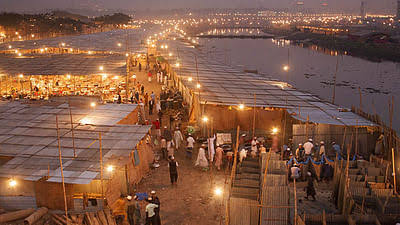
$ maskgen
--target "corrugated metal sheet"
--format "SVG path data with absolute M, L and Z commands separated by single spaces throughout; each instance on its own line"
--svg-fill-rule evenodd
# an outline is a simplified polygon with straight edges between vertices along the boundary
M 230 197 L 230 203 L 229 208 L 230 212 L 230 225 L 258 225 L 259 217 L 258 202 L 255 200 L 246 199 L 244 198 Z
M 288 186 L 266 186 L 263 192 L 263 205 L 272 206 L 287 206 L 289 203 L 289 191 Z M 289 208 L 263 208 L 262 210 L 261 225 L 287 225 L 289 222 Z
M 60 137 L 60 143 L 62 152 L 65 182 L 85 184 L 96 178 L 99 174 L 99 132 L 102 132 L 102 149 L 104 165 L 112 161 L 116 166 L 123 161 L 147 134 L 152 126 L 130 125 L 121 125 L 115 124 L 124 118 L 135 109 L 137 105 L 98 105 L 95 110 L 72 108 L 73 117 L 75 152 L 77 156 L 75 159 L 70 124 L 69 110 L 64 105 L 59 106 L 49 106 L 29 105 L 16 102 L 0 102 L 0 122 L 3 126 L 0 130 L 0 156 L 10 156 L 15 157 L 0 167 L 0 177 L 8 177 L 12 176 L 32 181 L 36 181 L 47 175 L 51 177 L 48 181 L 55 182 L 61 182 L 57 135 L 55 120 L 56 113 L 59 117 Z M 84 117 L 90 118 L 95 117 L 102 118 L 97 120 L 95 125 L 80 124 L 78 120 Z

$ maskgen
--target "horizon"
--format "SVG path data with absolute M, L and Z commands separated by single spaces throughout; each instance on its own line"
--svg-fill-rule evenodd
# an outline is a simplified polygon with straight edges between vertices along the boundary
M 157 11 L 180 10 L 202 10 L 213 9 L 218 10 L 229 9 L 233 10 L 250 9 L 254 9 L 293 10 L 312 10 L 316 12 L 330 12 L 359 13 L 361 0 L 303 0 L 304 6 L 295 6 L 296 0 L 206 0 L 199 2 L 192 0 L 171 0 L 167 1 L 155 0 L 116 0 L 112 1 L 104 0 L 69 0 L 65 1 L 51 0 L 36 0 L 34 2 L 27 0 L 2 0 L 0 3 L 0 12 L 35 13 L 57 10 L 86 11 L 100 13 L 106 11 L 133 11 L 140 12 Z M 372 13 L 394 14 L 395 10 L 396 0 L 365 0 L 367 12 Z M 321 2 L 327 2 L 329 7 L 322 7 Z

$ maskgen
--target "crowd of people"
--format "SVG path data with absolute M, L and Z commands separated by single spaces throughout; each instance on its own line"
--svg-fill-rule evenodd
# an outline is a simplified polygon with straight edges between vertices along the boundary
M 126 196 L 121 194 L 120 198 L 118 199 L 112 204 L 113 214 L 117 225 L 123 225 L 125 220 L 129 222 L 129 225 L 140 225 L 144 223 L 146 225 L 161 225 L 160 210 L 160 201 L 155 191 L 151 191 L 149 196 L 147 193 L 139 193 L 142 195 L 142 199 L 137 195 L 128 195 Z M 143 222 L 142 214 L 142 210 L 141 205 L 145 205 L 145 217 Z

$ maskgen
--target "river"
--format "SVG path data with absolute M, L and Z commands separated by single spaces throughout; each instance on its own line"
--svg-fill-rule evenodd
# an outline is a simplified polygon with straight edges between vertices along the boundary
M 336 80 L 336 88 L 335 103 L 349 108 L 353 105 L 360 108 L 360 90 L 361 92 L 361 104 L 364 111 L 370 113 L 377 113 L 388 125 L 389 117 L 389 101 L 394 95 L 394 108 L 393 125 L 396 130 L 400 132 L 400 117 L 398 117 L 400 102 L 400 63 L 388 62 L 373 62 L 358 58 L 319 48 L 315 46 L 305 48 L 283 40 L 265 39 L 200 39 L 203 50 L 207 52 L 209 57 L 227 64 L 249 70 L 256 70 L 268 78 L 286 81 L 298 89 L 312 93 L 327 101 L 332 101 L 334 77 L 338 61 L 338 66 Z M 289 66 L 288 72 L 283 69 L 285 64 Z

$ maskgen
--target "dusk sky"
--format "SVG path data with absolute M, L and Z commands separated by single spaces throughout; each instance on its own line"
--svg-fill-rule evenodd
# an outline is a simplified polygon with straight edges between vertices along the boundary
M 288 8 L 294 5 L 295 0 L 0 0 L 0 11 L 28 11 L 59 8 L 59 9 L 68 8 L 91 8 L 89 9 L 100 8 L 117 9 L 119 8 L 141 10 L 148 9 L 160 9 L 183 8 L 251 8 L 260 7 L 283 8 Z M 306 8 L 319 8 L 322 1 L 328 2 L 329 8 L 336 9 L 351 10 L 358 11 L 361 0 L 303 0 Z M 390 12 L 395 9 L 395 0 L 365 0 L 367 3 L 367 8 L 376 11 Z

